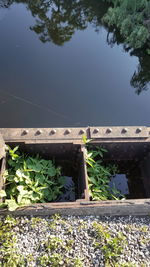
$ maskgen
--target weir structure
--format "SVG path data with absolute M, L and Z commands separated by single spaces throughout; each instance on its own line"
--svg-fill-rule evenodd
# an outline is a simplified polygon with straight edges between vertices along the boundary
M 67 202 L 61 202 L 39 203 L 17 209 L 18 210 L 11 212 L 15 215 L 32 215 L 43 216 L 58 213 L 65 215 L 136 215 L 150 215 L 150 127 L 133 127 L 129 126 L 121 127 L 99 127 L 64 128 L 0 128 L 0 189 L 5 187 L 3 178 L 3 174 L 7 164 L 7 158 L 4 151 L 4 145 L 7 144 L 13 147 L 19 145 L 21 151 L 26 152 L 29 154 L 39 154 L 43 157 L 49 159 L 55 158 L 56 162 L 66 164 L 69 175 L 74 176 L 76 187 L 75 201 Z M 133 166 L 130 162 L 134 163 L 134 170 L 136 170 L 136 178 L 131 176 L 131 183 L 128 188 L 132 191 L 132 196 L 131 199 L 99 201 L 91 201 L 89 194 L 86 160 L 86 146 L 82 140 L 83 135 L 85 135 L 87 139 L 91 139 L 90 143 L 89 143 L 92 149 L 97 146 L 106 148 L 108 152 L 104 159 L 107 162 L 117 162 L 120 168 L 126 169 L 126 172 L 129 176 L 128 172 L 132 173 Z M 2 215 L 12 213 L 5 209 L 0 209 L 0 214 Z M 144 190 L 144 195 L 142 194 L 142 190 Z M 0 199 L 1 203 L 4 200 Z M 132 184 L 132 179 L 134 180 Z

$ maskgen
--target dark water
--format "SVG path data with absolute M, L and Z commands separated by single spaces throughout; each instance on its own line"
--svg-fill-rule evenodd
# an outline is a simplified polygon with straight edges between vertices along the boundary
M 129 193 L 128 181 L 126 175 L 127 174 L 117 174 L 113 176 L 110 181 L 109 185 L 111 188 L 115 187 L 121 194 L 122 195 L 128 195 Z
M 73 178 L 71 177 L 65 176 L 65 185 L 63 187 L 64 191 L 61 196 L 57 199 L 58 202 L 62 202 L 75 201 L 76 197 L 75 199 L 75 185 L 73 181 Z
M 115 175 L 112 176 L 109 183 L 110 189 L 111 192 L 111 188 L 116 188 L 120 193 L 123 196 L 127 199 L 138 199 L 148 197 L 144 188 L 146 186 L 147 186 L 145 179 L 143 179 L 140 167 L 139 166 L 139 162 L 134 161 L 129 161 L 125 160 L 119 161 L 115 160 L 117 161 L 110 161 L 110 164 L 115 164 L 118 168 L 119 172 Z M 113 193 L 116 197 L 120 197 L 121 196 L 114 193 Z
M 4 0 L 0 0 L 0 127 L 54 127 L 90 125 L 150 125 L 150 56 L 146 56 L 142 50 L 138 51 L 132 51 L 125 47 L 120 37 L 115 29 L 108 30 L 102 23 L 101 19 L 106 12 L 108 7 L 98 0 L 66 0 L 64 1 L 60 0 L 50 1 L 46 0 L 32 1 L 26 0 L 22 1 Z

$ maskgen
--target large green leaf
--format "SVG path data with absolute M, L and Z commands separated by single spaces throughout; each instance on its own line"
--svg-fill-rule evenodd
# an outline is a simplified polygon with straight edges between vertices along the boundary
M 88 180 L 93 183 L 93 184 L 97 186 L 98 184 L 95 178 L 93 177 L 88 177 Z
M 0 198 L 6 197 L 6 193 L 5 190 L 0 190 Z
M 23 197 L 28 196 L 29 193 L 28 190 L 25 189 L 24 186 L 20 185 L 21 186 L 17 186 L 17 189 L 19 192 L 17 199 L 18 203 L 21 203 Z
M 46 173 L 47 173 L 48 176 L 53 177 L 57 174 L 56 168 L 54 167 L 52 167 L 48 169 Z
M 20 206 L 16 203 L 15 199 L 11 198 L 12 199 L 7 199 L 6 198 L 5 203 L 8 207 L 8 210 L 11 211 L 17 210 L 16 209 Z
M 21 200 L 20 206 L 24 206 L 29 205 L 32 203 L 31 199 L 27 198 L 22 198 L 22 202 Z

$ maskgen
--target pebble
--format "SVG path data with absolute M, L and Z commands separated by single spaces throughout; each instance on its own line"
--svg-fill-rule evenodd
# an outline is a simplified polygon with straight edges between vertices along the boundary
M 64 245 L 66 245 L 68 240 L 73 240 L 72 248 L 66 254 L 59 246 L 55 252 L 61 254 L 65 253 L 65 256 L 73 258 L 77 257 L 82 259 L 83 266 L 90 267 L 101 266 L 105 266 L 105 258 L 100 245 L 96 249 L 94 245 L 96 239 L 92 224 L 95 222 L 99 223 L 105 227 L 110 234 L 114 237 L 120 232 L 126 237 L 126 244 L 121 254 L 118 258 L 118 263 L 129 263 L 137 267 L 150 267 L 150 216 L 142 217 L 135 216 L 115 217 L 102 217 L 86 216 L 82 217 L 78 216 L 65 216 L 57 220 L 56 227 L 50 226 L 53 221 L 52 217 L 47 217 L 43 218 L 33 226 L 32 218 L 28 217 L 18 217 L 17 219 L 19 223 L 14 229 L 17 239 L 16 248 L 18 253 L 25 257 L 32 254 L 33 257 L 32 266 L 41 266 L 37 260 L 44 253 L 46 253 L 44 243 L 49 237 L 58 237 L 64 241 Z M 62 260 L 59 266 L 66 266 Z

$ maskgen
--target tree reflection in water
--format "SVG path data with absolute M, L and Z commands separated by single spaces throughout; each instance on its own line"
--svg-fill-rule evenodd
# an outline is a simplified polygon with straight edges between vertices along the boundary
M 136 90 L 135 92 L 139 95 L 142 91 L 147 90 L 150 88 L 150 56 L 149 56 L 144 53 L 145 52 L 141 50 L 139 51 L 133 51 L 132 54 L 133 55 L 138 57 L 139 59 L 139 63 L 137 69 L 134 73 L 132 77 L 130 82 L 131 86 L 135 88 Z
M 134 73 L 130 81 L 131 86 L 134 88 L 135 88 L 135 92 L 138 96 L 143 91 L 147 91 L 150 87 L 150 56 L 146 54 L 145 49 L 133 49 L 129 47 L 125 44 L 123 39 L 120 35 L 116 28 L 110 28 L 106 30 L 108 30 L 107 38 L 107 42 L 112 48 L 116 43 L 117 45 L 122 44 L 123 46 L 124 51 L 130 53 L 130 56 L 135 56 L 138 58 L 139 62 L 137 69 Z
M 123 40 L 115 28 L 109 28 L 102 23 L 102 19 L 108 8 L 108 5 L 101 1 L 95 0 L 41 0 L 34 1 L 28 0 L 0 0 L 0 8 L 7 8 L 14 3 L 22 3 L 26 4 L 28 10 L 30 10 L 36 22 L 34 26 L 29 28 L 34 32 L 39 35 L 39 38 L 43 43 L 48 42 L 52 42 L 56 45 L 62 46 L 63 44 L 71 39 L 76 30 L 85 30 L 90 22 L 97 32 L 102 25 L 108 31 L 107 42 L 111 47 L 115 44 L 122 44 L 125 52 L 130 52 L 130 56 L 135 56 L 139 58 L 139 63 L 136 70 L 133 75 L 130 82 L 131 86 L 135 88 L 135 92 L 139 95 L 143 91 L 148 90 L 150 86 L 150 56 L 146 55 L 143 49 L 138 50 L 134 50 L 130 48 L 125 45 Z

